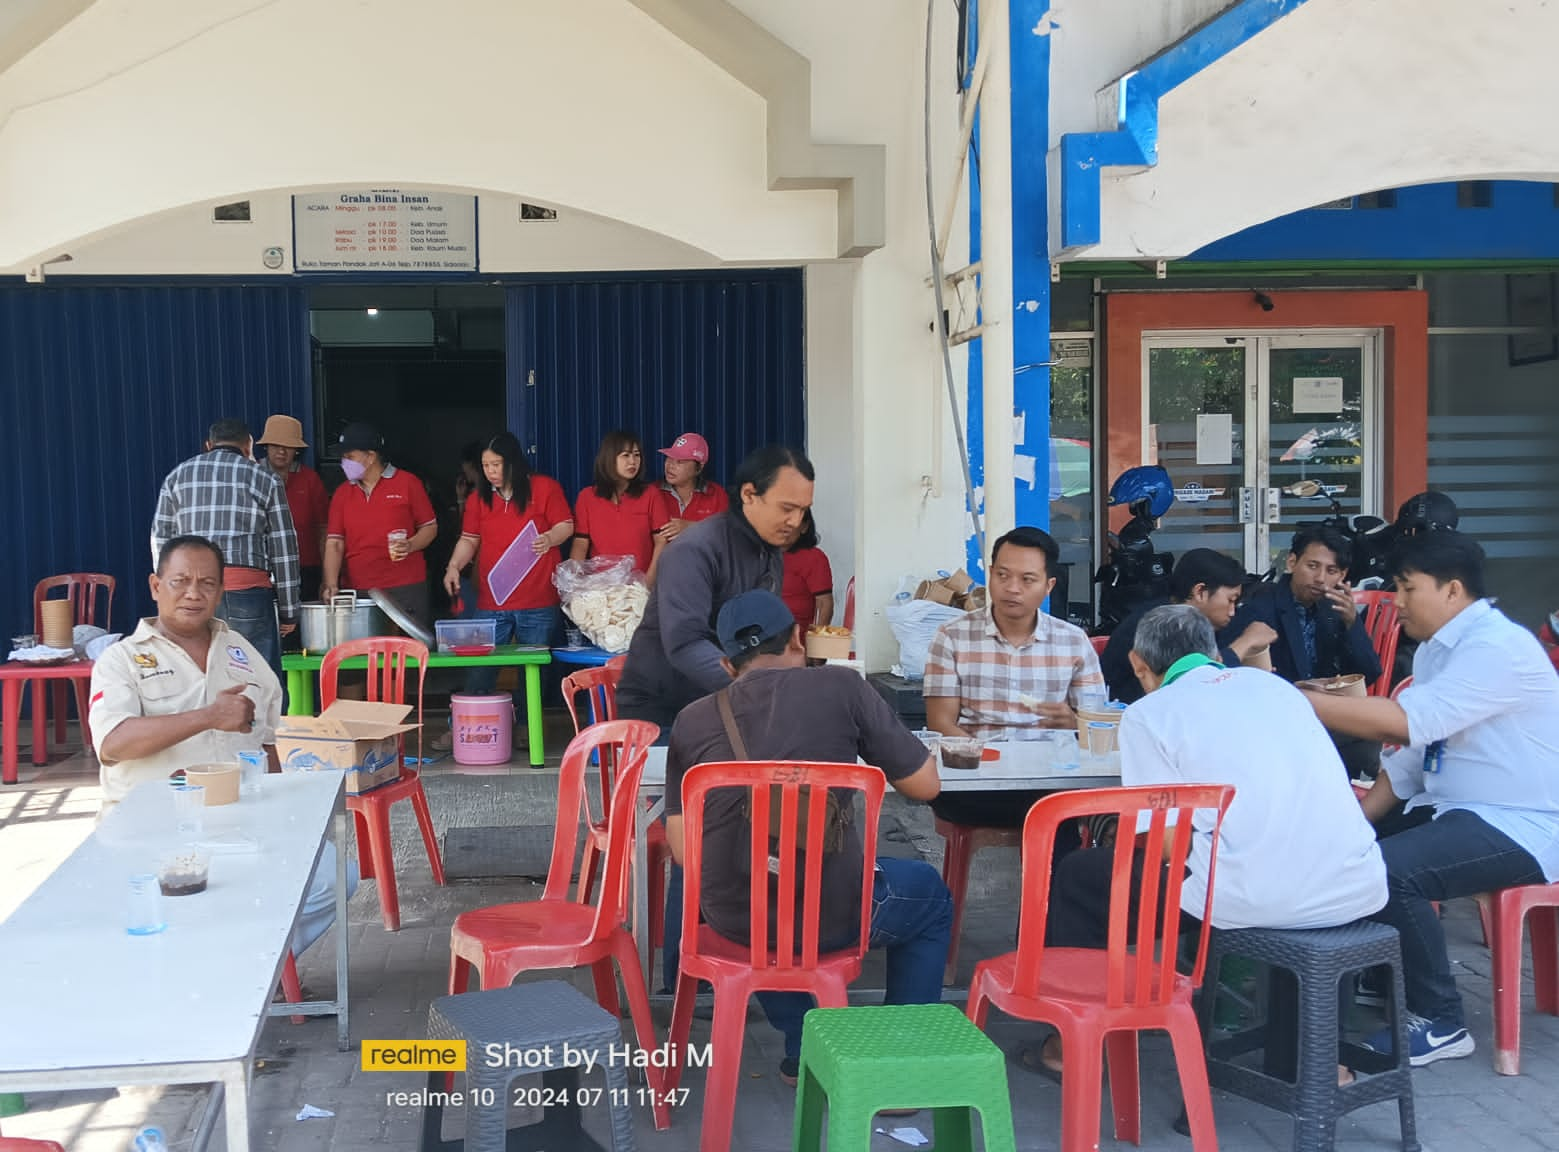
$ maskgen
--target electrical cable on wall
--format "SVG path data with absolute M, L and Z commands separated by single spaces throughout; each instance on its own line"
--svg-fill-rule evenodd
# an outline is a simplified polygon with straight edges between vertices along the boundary
M 944 376 L 966 492 L 966 506 L 974 526 L 979 556 L 986 556 L 985 530 L 983 520 L 975 506 L 974 488 L 966 436 L 955 385 L 946 312 L 944 304 L 944 266 L 938 247 L 936 212 L 932 159 L 932 77 L 933 31 L 936 0 L 928 0 L 925 40 L 924 89 L 924 132 L 926 205 L 935 310 L 935 325 L 943 361 Z

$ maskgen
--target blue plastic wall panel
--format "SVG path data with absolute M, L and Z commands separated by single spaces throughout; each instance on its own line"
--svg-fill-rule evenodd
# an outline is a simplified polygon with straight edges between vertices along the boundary
M 1490 260 L 1559 259 L 1559 211 L 1553 183 L 1502 181 L 1492 183 L 1490 205 L 1484 208 L 1458 207 L 1458 184 L 1445 183 L 1397 188 L 1394 208 L 1309 209 L 1271 220 L 1217 241 L 1188 258 L 1207 261 L 1356 260 Z
M 171 466 L 200 451 L 206 428 L 217 417 L 244 417 L 257 434 L 267 414 L 286 411 L 310 424 L 307 306 L 303 289 L 291 287 L 102 286 L 0 285 L 0 421 L 6 449 L 0 453 L 0 486 L 6 510 L 6 546 L 0 550 L 0 639 L 32 628 L 31 597 L 36 581 L 53 573 L 106 572 L 117 579 L 114 629 L 128 631 L 137 615 L 149 614 L 150 526 L 161 481 Z
M 662 461 L 656 452 L 685 430 L 701 433 L 712 446 L 708 473 L 724 484 L 746 451 L 769 442 L 805 447 L 803 279 L 799 268 L 645 280 L 529 283 L 509 286 L 506 303 L 509 423 L 527 446 L 535 445 L 534 467 L 560 481 L 571 501 L 591 480 L 593 461 L 603 433 L 622 426 L 643 438 L 646 470 L 659 477 Z

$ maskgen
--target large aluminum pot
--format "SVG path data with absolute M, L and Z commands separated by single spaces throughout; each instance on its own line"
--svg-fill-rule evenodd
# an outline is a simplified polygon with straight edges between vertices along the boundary
M 308 651 L 322 653 L 344 642 L 376 636 L 397 634 L 394 625 L 372 600 L 358 598 L 354 590 L 339 593 L 329 602 L 304 602 L 300 608 L 299 626 L 301 647 Z

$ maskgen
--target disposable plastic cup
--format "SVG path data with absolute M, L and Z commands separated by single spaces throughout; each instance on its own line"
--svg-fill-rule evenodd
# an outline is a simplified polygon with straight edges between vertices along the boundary
M 1092 688 L 1079 691 L 1079 706 L 1086 710 L 1102 710 L 1108 702 L 1108 694 L 1106 689 L 1100 688 Z
M 401 558 L 396 555 L 397 549 L 397 545 L 404 544 L 408 538 L 408 533 L 404 530 L 393 530 L 387 533 L 387 546 L 392 560 Z
M 184 839 L 195 839 L 204 834 L 205 788 L 197 785 L 178 785 L 173 788 L 176 828 L 178 835 Z
M 240 798 L 245 799 L 257 798 L 260 792 L 260 782 L 267 768 L 267 756 L 263 750 L 242 750 L 235 755 L 240 772 Z
M 1103 757 L 1113 750 L 1116 726 L 1108 722 L 1100 721 L 1091 721 L 1088 725 L 1088 750 L 1090 755 L 1094 757 Z
M 162 899 L 158 879 L 155 874 L 148 873 L 130 876 L 127 915 L 127 931 L 132 935 L 142 936 L 155 934 L 164 930 L 165 924 L 162 913 Z

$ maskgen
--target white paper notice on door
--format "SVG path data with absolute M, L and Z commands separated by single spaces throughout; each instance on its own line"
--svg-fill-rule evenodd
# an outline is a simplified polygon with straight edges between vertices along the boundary
M 1231 413 L 1214 414 L 1199 414 L 1196 419 L 1196 464 L 1201 465 L 1232 465 L 1233 430 Z
M 1292 410 L 1294 414 L 1341 414 L 1344 406 L 1344 380 L 1340 377 L 1306 377 L 1293 379 Z

